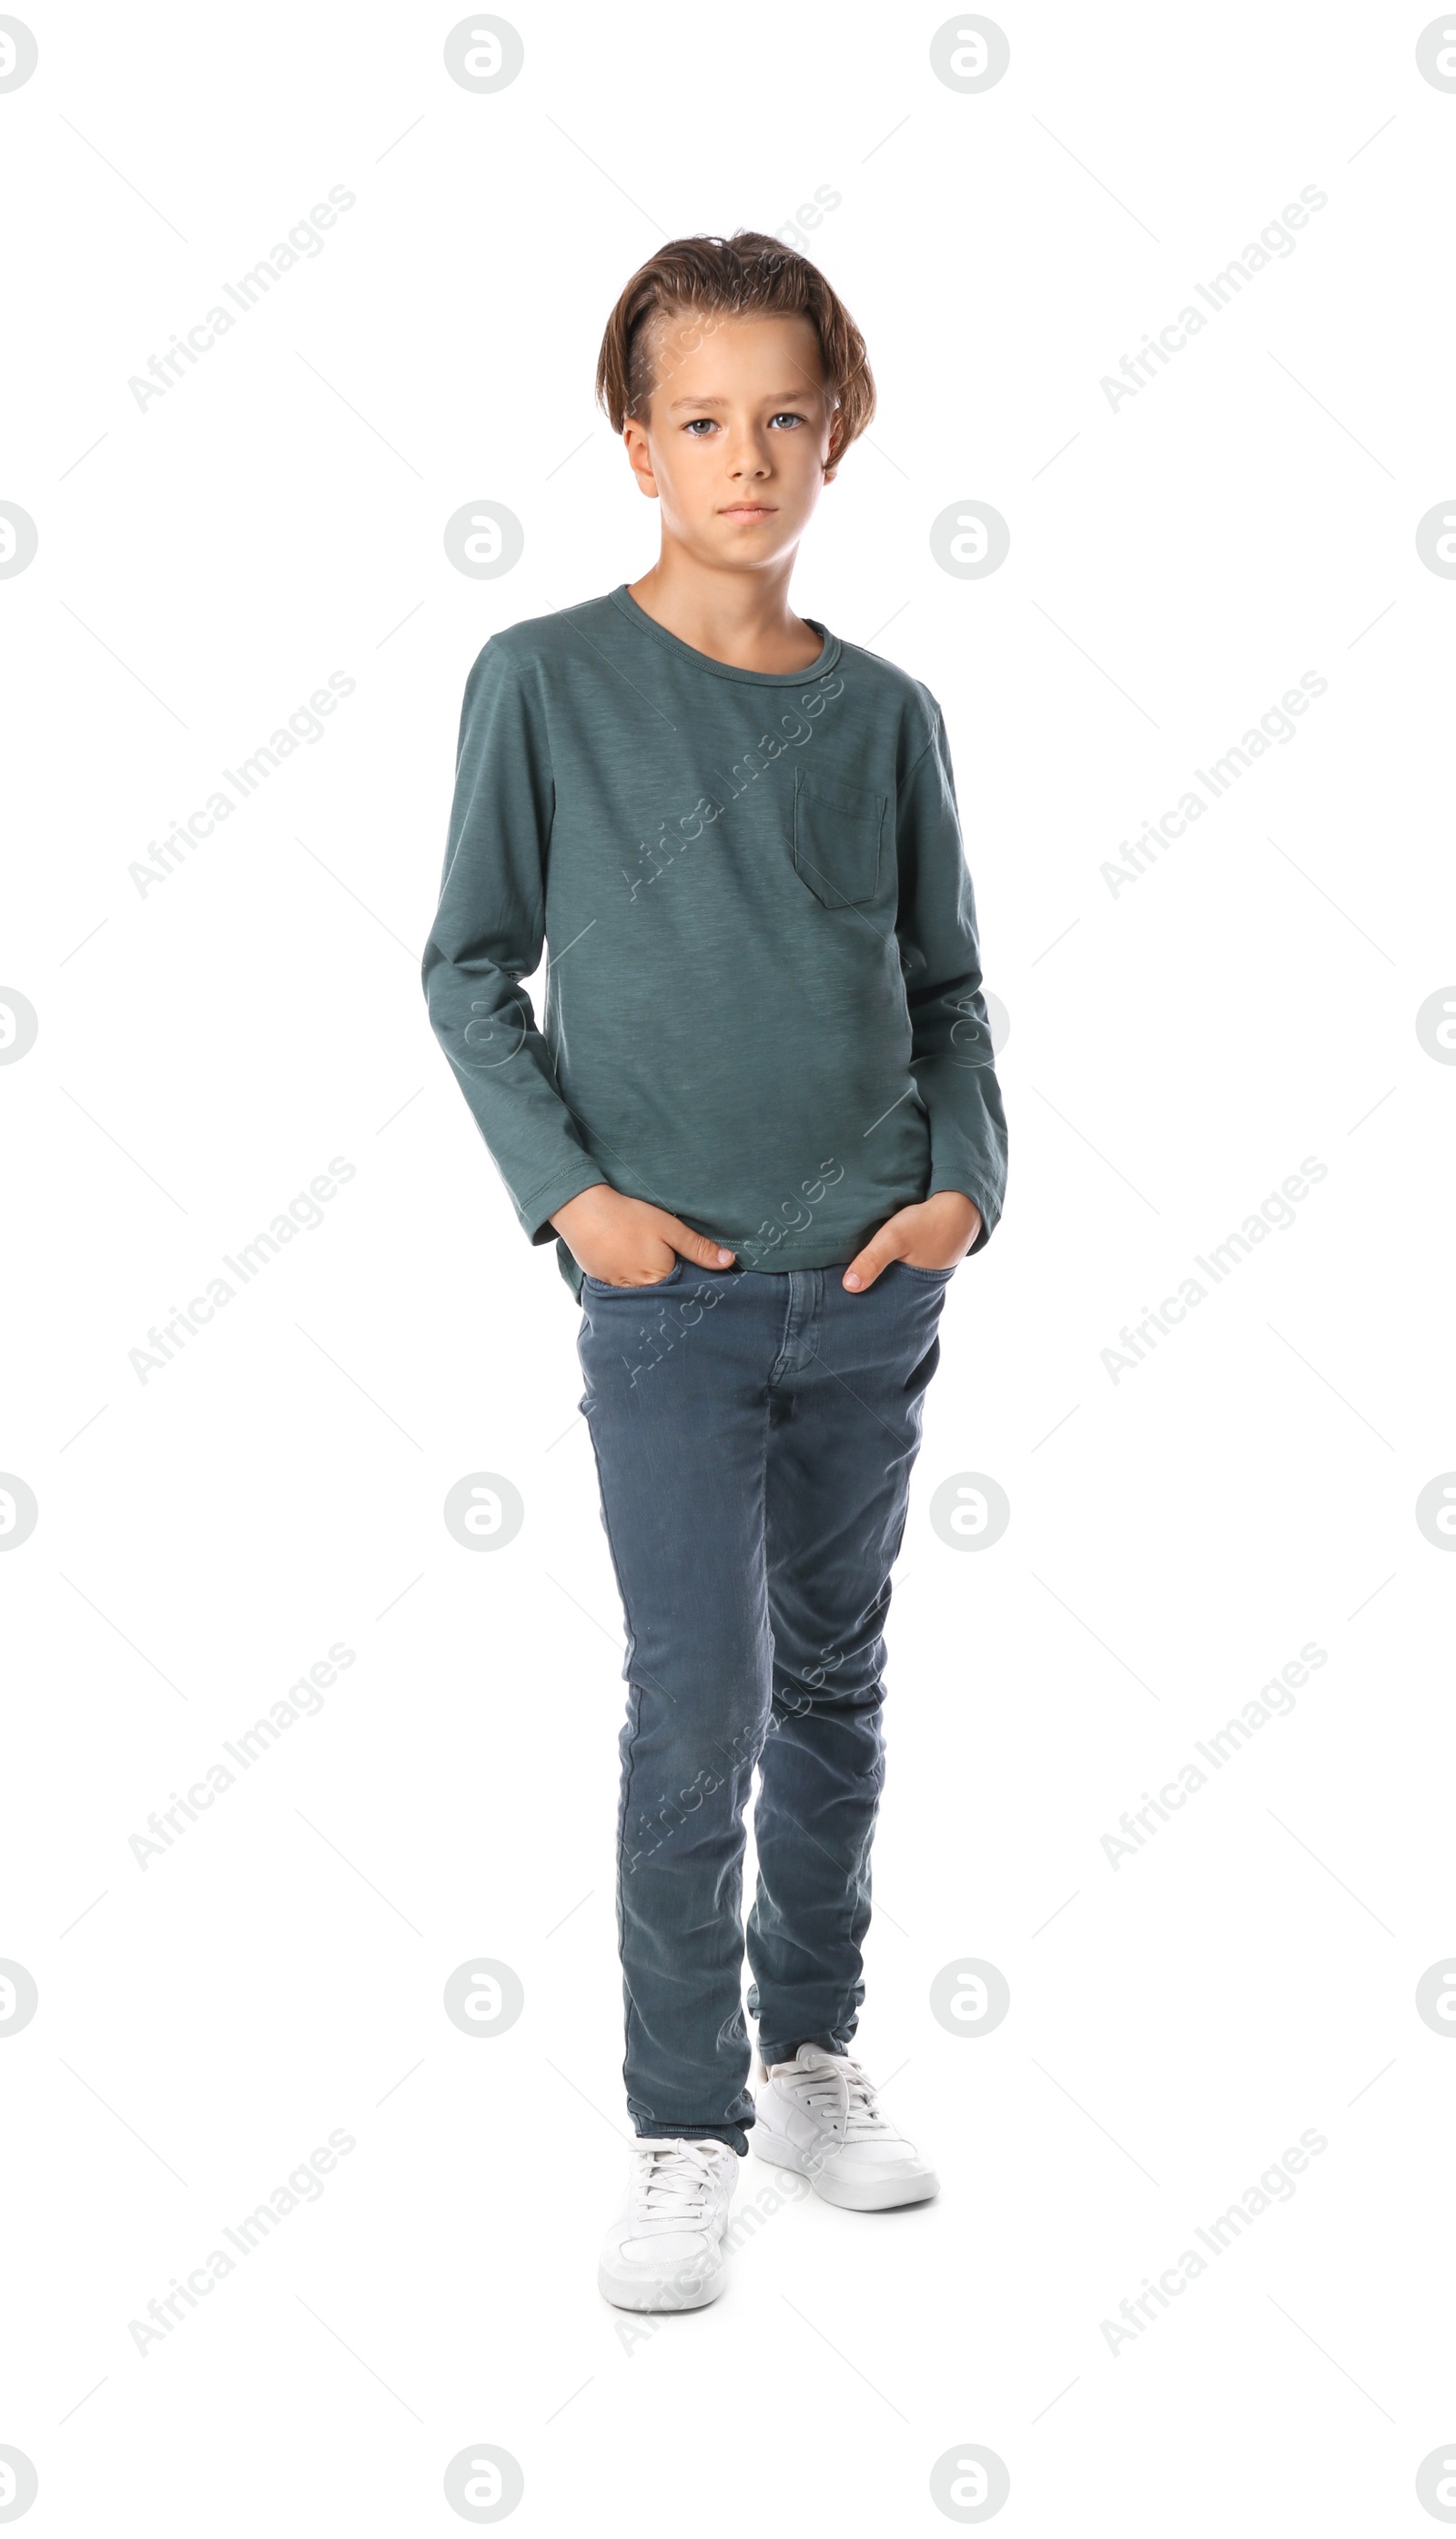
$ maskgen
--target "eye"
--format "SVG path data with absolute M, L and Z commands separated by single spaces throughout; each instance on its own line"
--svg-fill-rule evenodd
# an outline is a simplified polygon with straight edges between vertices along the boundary
M 800 415 L 786 411 L 775 415 L 771 419 L 771 426 L 783 423 L 798 428 L 802 425 L 804 419 Z
M 684 427 L 685 433 L 694 437 L 703 437 L 717 427 L 715 419 L 710 417 L 704 417 L 691 420 Z

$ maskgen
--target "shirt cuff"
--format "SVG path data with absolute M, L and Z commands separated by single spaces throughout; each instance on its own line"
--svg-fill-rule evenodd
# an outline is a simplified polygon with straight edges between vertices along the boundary
M 553 1178 L 517 1204 L 518 1214 L 531 1244 L 538 1247 L 559 1238 L 550 1221 L 553 1214 L 586 1189 L 603 1184 L 608 1178 L 589 1156 L 583 1155 L 575 1163 L 564 1164 Z
M 931 1187 L 926 1196 L 930 1198 L 941 1191 L 953 1191 L 967 1199 L 976 1206 L 981 1218 L 981 1225 L 975 1238 L 963 1258 L 973 1257 L 986 1247 L 999 1219 L 1000 1208 L 991 1198 L 968 1185 L 968 1177 L 949 1170 L 938 1176 L 933 1174 Z

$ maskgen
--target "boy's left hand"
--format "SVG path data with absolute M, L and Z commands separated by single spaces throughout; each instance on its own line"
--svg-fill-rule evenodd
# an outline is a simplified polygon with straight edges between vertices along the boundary
M 960 1261 L 980 1232 L 982 1220 L 978 1207 L 965 1194 L 943 1190 L 922 1202 L 908 1205 L 889 1217 L 847 1268 L 842 1283 L 846 1288 L 863 1290 L 870 1286 L 888 1264 L 897 1259 L 919 1269 L 948 1269 Z

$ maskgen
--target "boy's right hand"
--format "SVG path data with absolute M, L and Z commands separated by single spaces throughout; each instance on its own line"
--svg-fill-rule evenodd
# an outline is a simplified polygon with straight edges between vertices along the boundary
M 688 1226 L 669 1211 L 619 1193 L 603 1181 L 578 1194 L 549 1219 L 585 1272 L 604 1282 L 625 1288 L 659 1283 L 669 1274 L 678 1254 L 704 1268 L 727 1268 L 732 1264 L 734 1253 Z

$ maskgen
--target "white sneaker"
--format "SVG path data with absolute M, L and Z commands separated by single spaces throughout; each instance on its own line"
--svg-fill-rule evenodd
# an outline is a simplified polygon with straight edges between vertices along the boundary
M 760 2158 L 809 2176 L 815 2192 L 830 2203 L 858 2211 L 877 2211 L 928 2200 L 939 2192 L 936 2173 L 878 2107 L 874 2087 L 860 2062 L 804 2043 L 794 2060 L 768 2068 L 767 2087 L 757 2089 L 750 2145 Z
M 632 2148 L 624 2207 L 606 2237 L 598 2270 L 598 2288 L 607 2300 L 620 2307 L 645 2311 L 689 2309 L 709 2303 L 723 2291 L 726 2279 L 724 2234 L 739 2160 L 731 2145 L 716 2140 L 642 2138 Z

